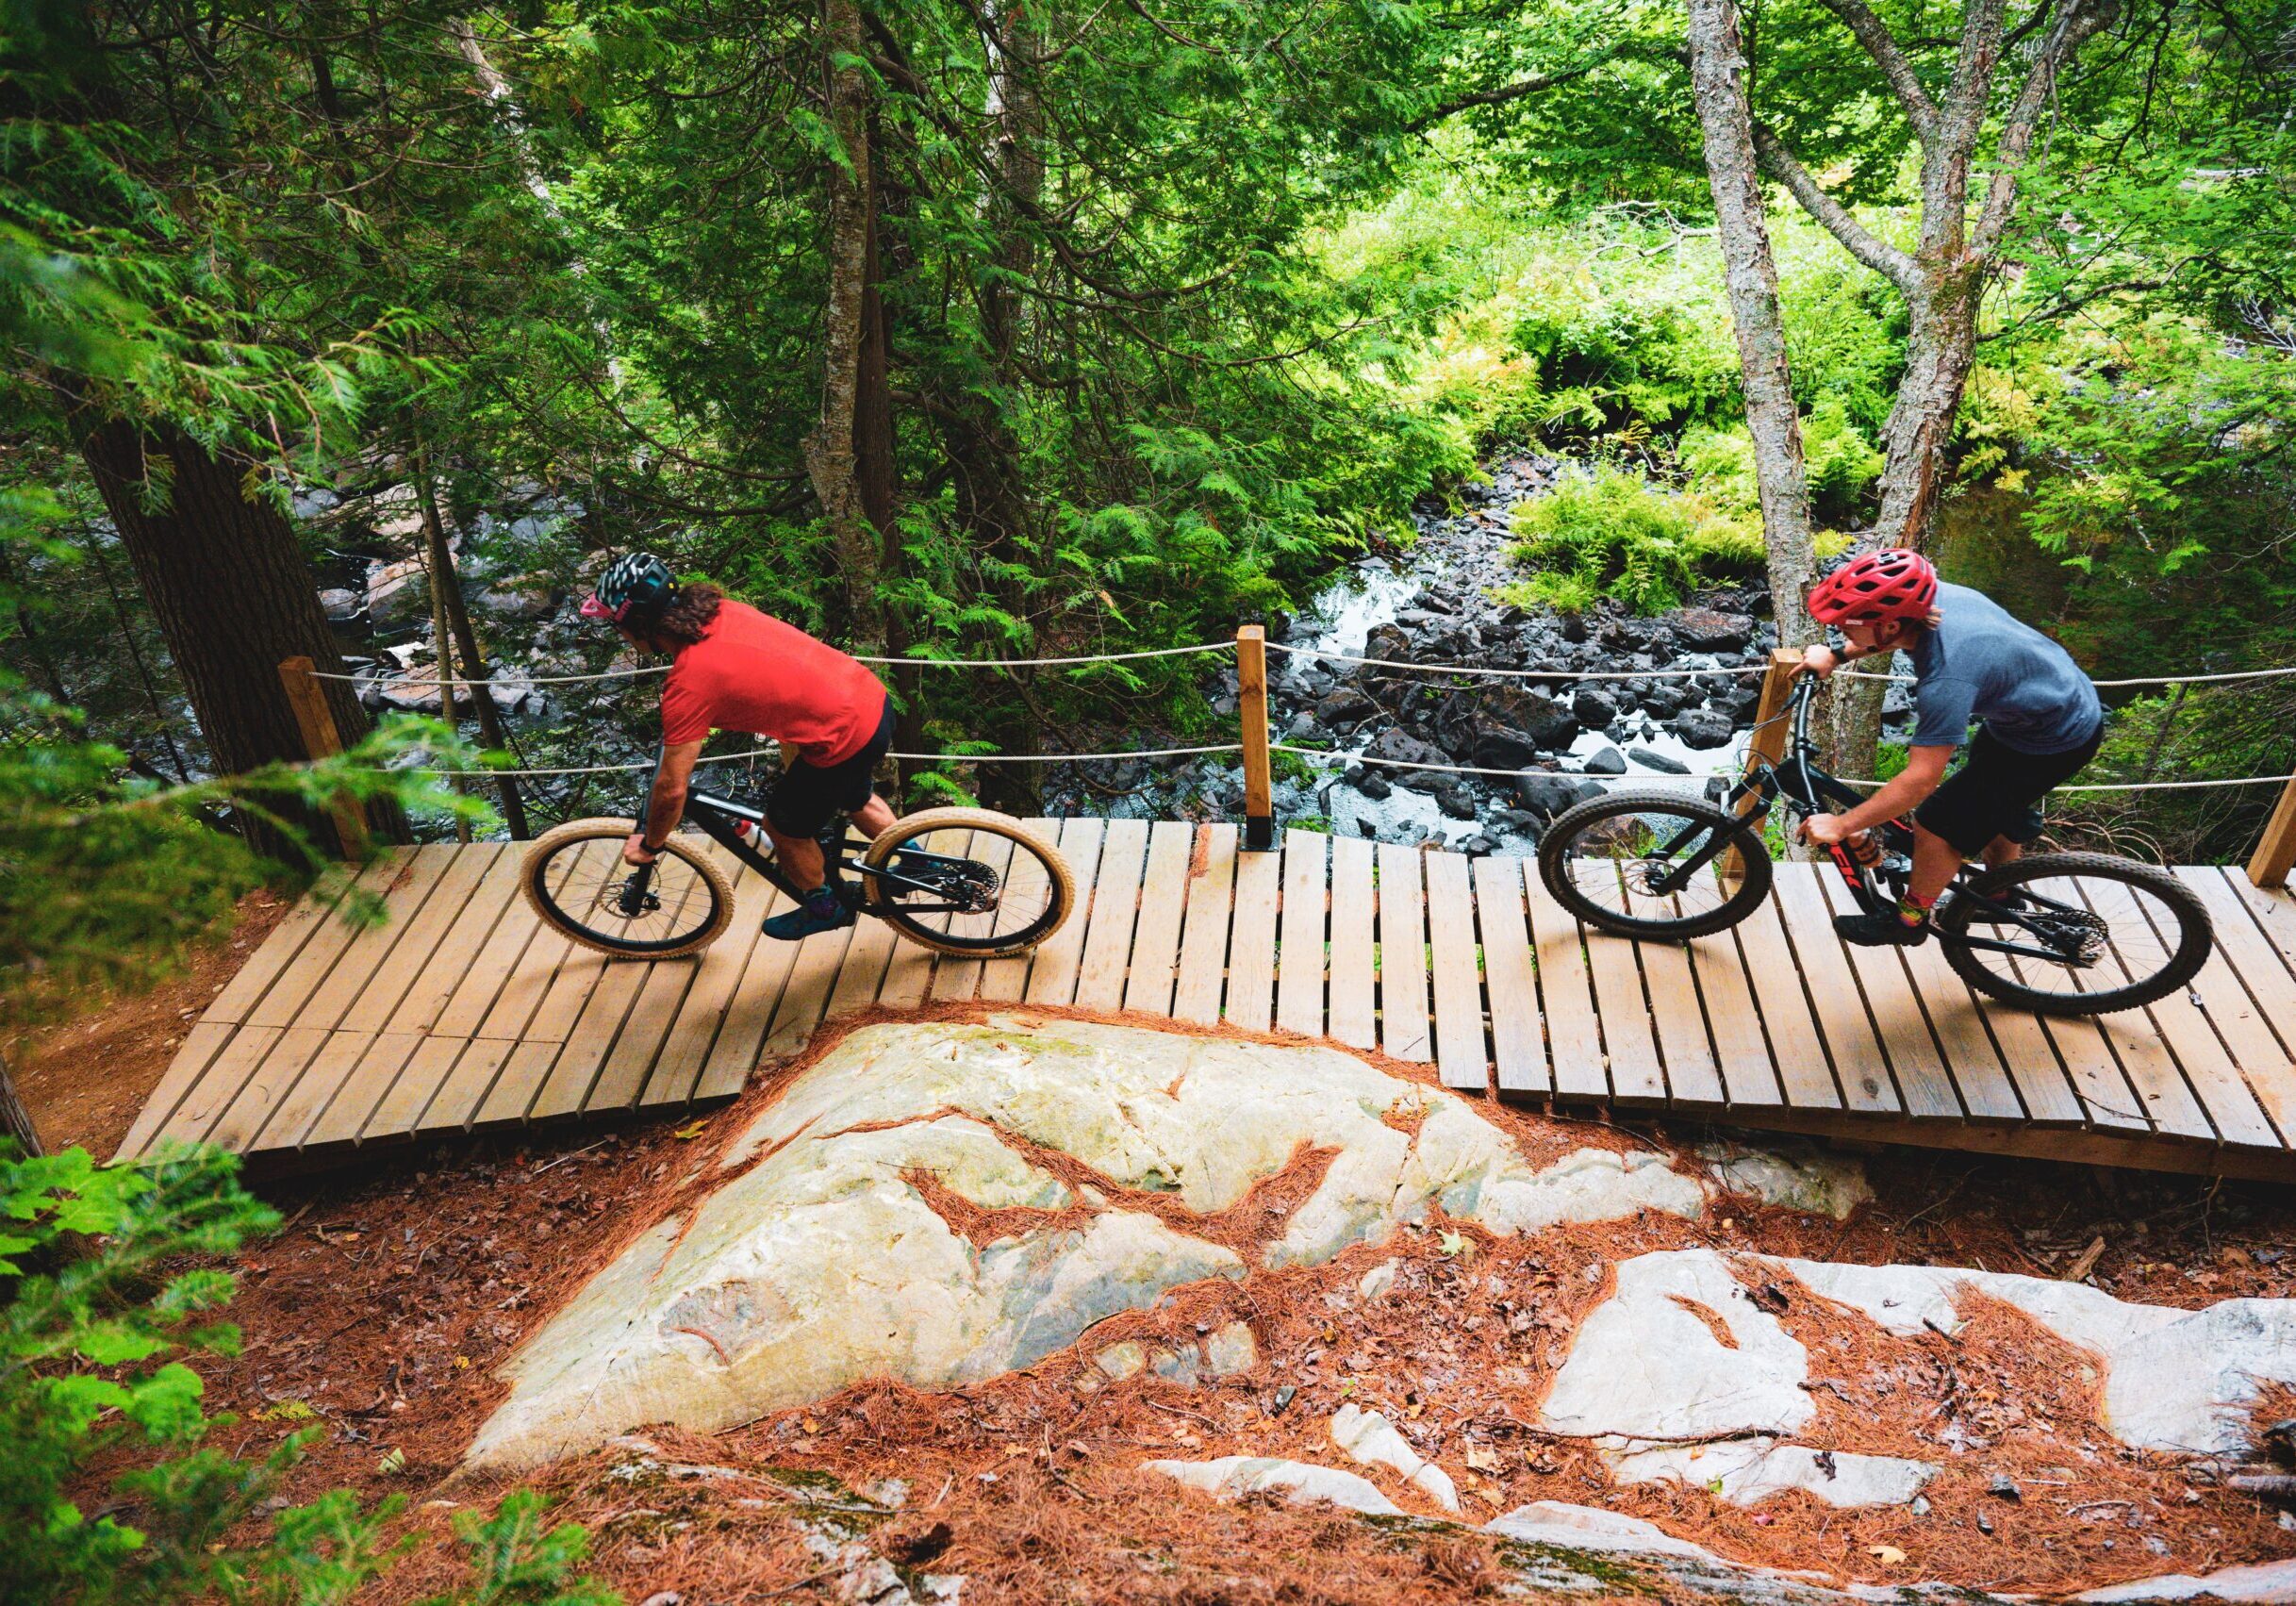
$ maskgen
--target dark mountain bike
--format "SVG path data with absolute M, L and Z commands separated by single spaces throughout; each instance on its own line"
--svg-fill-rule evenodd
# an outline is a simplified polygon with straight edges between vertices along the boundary
M 1063 857 L 1019 821 L 994 811 L 950 807 L 908 814 L 873 842 L 852 832 L 843 815 L 834 818 L 819 836 L 832 885 L 855 913 L 884 919 L 919 944 L 942 952 L 983 959 L 1026 952 L 1053 934 L 1071 912 L 1076 895 Z M 545 922 L 578 944 L 619 956 L 656 959 L 697 953 L 721 935 L 733 919 L 735 898 L 730 877 L 685 831 L 673 835 L 652 865 L 631 867 L 620 856 L 635 820 L 602 816 L 565 822 L 538 838 L 527 852 L 520 879 L 525 897 Z M 801 895 L 774 862 L 760 808 L 697 789 L 689 792 L 684 819 L 794 902 Z M 651 792 L 650 770 L 640 798 Z
M 2092 1015 L 2135 1008 L 2183 987 L 2205 963 L 2213 942 L 2209 917 L 2196 895 L 2163 869 L 2110 855 L 2082 853 L 2032 853 L 1997 869 L 1965 866 L 1932 912 L 1933 934 L 1953 969 L 1976 990 L 2040 1014 Z M 1781 800 L 1792 826 L 1812 813 L 1846 811 L 1863 799 L 1820 767 L 1809 726 L 1817 680 L 1805 675 L 1781 717 L 1793 720 L 1790 752 L 1778 764 L 1759 763 L 1717 802 L 1657 789 L 1622 790 L 1577 805 L 1557 817 L 1541 841 L 1539 863 L 1544 884 L 1576 917 L 1605 932 L 1643 939 L 1685 939 L 1723 930 L 1750 916 L 1769 893 L 1774 874 L 1760 827 Z M 1866 864 L 1844 844 L 1827 850 L 1856 905 L 1871 913 L 1895 909 L 1910 873 L 1913 837 L 1907 820 L 1876 826 Z M 1726 853 L 1736 848 L 1743 874 L 1726 874 Z

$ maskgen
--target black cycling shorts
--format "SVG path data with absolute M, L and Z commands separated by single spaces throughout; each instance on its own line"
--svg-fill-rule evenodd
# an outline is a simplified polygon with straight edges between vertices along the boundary
M 773 787 L 764 809 L 771 829 L 785 836 L 802 839 L 814 837 L 837 812 L 854 813 L 870 801 L 873 771 L 889 750 L 895 727 L 895 713 L 888 699 L 874 735 L 855 754 L 834 766 L 815 766 L 801 759 L 793 763 Z
M 1977 858 L 1997 836 L 2023 845 L 2040 836 L 2045 823 L 2037 806 L 2043 796 L 2084 768 L 2097 751 L 2104 732 L 2101 722 L 2097 733 L 2081 745 L 2057 754 L 2031 754 L 2010 748 L 1980 724 L 1963 765 L 1914 811 L 1914 820 L 1970 859 Z

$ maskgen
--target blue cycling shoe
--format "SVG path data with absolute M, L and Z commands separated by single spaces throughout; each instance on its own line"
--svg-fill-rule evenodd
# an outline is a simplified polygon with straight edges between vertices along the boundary
M 764 935 L 776 940 L 792 941 L 853 924 L 855 917 L 832 886 L 825 885 L 806 894 L 803 900 L 793 908 L 765 920 L 761 928 Z

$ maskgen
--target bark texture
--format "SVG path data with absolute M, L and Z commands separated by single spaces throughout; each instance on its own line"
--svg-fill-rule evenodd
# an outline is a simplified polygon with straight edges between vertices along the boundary
M 857 467 L 856 432 L 868 255 L 870 184 L 867 91 L 862 67 L 863 31 L 859 0 L 823 0 L 821 41 L 828 122 L 844 157 L 829 164 L 823 377 L 819 421 L 803 444 L 808 475 L 831 532 L 838 560 L 852 637 L 860 650 L 876 654 L 885 643 L 879 596 L 880 542 L 865 513 Z
M 1748 424 L 1752 436 L 1773 608 L 1781 645 L 1799 647 L 1820 638 L 1803 601 L 1815 568 L 1806 463 L 1791 380 L 1776 274 L 1759 178 L 1759 163 L 1745 83 L 1747 67 L 1735 0 L 1688 0 L 1688 37 L 1693 97 L 1700 120 L 1739 355 Z
M 225 462 L 180 432 L 114 420 L 92 424 L 82 437 L 82 454 L 135 569 L 221 772 L 240 773 L 275 761 L 303 762 L 307 756 L 277 669 L 289 657 L 306 654 L 322 673 L 343 671 L 305 557 L 287 521 L 273 506 L 248 494 L 253 469 Z M 346 681 L 322 682 L 330 713 L 347 748 L 370 729 L 364 711 Z M 395 808 L 370 808 L 369 829 L 385 840 L 405 840 L 405 824 Z M 251 821 L 251 841 L 276 854 L 284 846 Z M 147 490 L 162 498 L 147 507 Z

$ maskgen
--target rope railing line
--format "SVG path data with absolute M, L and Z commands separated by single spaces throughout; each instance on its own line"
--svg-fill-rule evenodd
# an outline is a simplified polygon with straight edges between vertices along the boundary
M 885 756 L 913 763 L 1040 763 L 1092 762 L 1201 755 L 1243 751 L 1241 742 L 1154 750 L 1136 750 L 1106 753 L 1015 754 L 998 753 L 889 753 Z M 629 763 L 585 767 L 524 769 L 442 770 L 422 766 L 406 767 L 418 772 L 443 777 L 487 778 L 574 775 L 635 771 L 650 768 L 654 760 L 642 760 Z M 696 766 L 735 762 L 780 754 L 777 747 L 700 757 Z
M 1570 681 L 1601 681 L 1758 675 L 1767 673 L 1767 664 L 1691 669 L 1611 671 L 1511 669 L 1453 664 L 1428 664 L 1348 654 L 1268 641 L 1265 651 L 1325 660 L 1426 673 L 1450 673 L 1476 677 Z
M 2296 675 L 2296 667 L 2282 667 L 2255 671 L 2203 674 L 2179 674 L 2092 680 L 2090 684 L 2101 689 L 2147 686 L 2189 685 L 2278 678 Z M 1913 685 L 1917 676 L 1842 669 L 1834 671 L 1835 677 Z
M 854 655 L 857 662 L 896 667 L 953 668 L 1006 668 L 1074 666 L 1143 660 L 1234 651 L 1232 639 L 1214 642 L 1111 654 L 1013 659 L 963 659 Z M 576 675 L 537 676 L 511 671 L 491 681 L 477 681 L 470 679 L 312 671 L 314 678 L 351 683 L 369 681 L 399 687 L 434 687 L 450 685 L 460 691 L 496 685 L 536 686 L 583 683 L 665 674 L 670 666 L 657 665 Z

